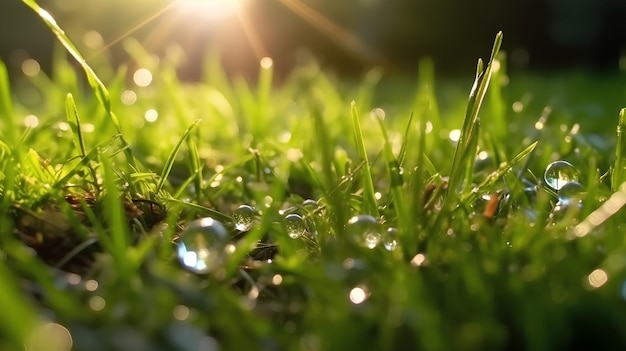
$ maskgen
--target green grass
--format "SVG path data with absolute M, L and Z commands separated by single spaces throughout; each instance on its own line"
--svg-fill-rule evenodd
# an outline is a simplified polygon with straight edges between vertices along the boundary
M 624 237 L 624 137 L 625 73 L 585 80 L 580 72 L 552 77 L 507 74 L 499 33 L 488 61 L 479 60 L 475 79 L 436 80 L 434 62 L 421 61 L 418 76 L 399 79 L 372 70 L 359 83 L 346 83 L 326 73 L 314 62 L 303 63 L 283 82 L 274 82 L 272 67 L 265 62 L 255 82 L 225 75 L 216 56 L 207 55 L 203 80 L 192 85 L 176 79 L 177 60 L 169 56 L 158 62 L 135 41 L 124 43 L 135 63 L 152 71 L 153 81 L 148 87 L 137 87 L 131 79 L 134 67 L 90 66 L 58 26 L 32 1 L 23 1 L 40 14 L 81 69 L 57 54 L 53 76 L 20 77 L 10 83 L 5 65 L 0 62 L 0 229 L 0 350 L 18 350 L 35 335 L 53 341 L 40 327 L 52 321 L 70 330 L 75 350 L 216 350 L 292 350 L 400 349 L 447 350 L 624 348 L 626 344 L 626 241 Z M 176 249 L 187 222 L 207 216 L 222 222 L 232 235 L 221 265 L 203 276 L 187 272 L 176 259 Z M 545 167 L 554 160 L 567 160 L 579 170 L 582 203 L 567 207 L 543 181 Z M 359 213 L 374 216 L 381 242 L 373 248 L 366 247 L 350 219 Z M 231 212 L 244 203 L 255 207 L 258 215 L 250 232 L 236 233 Z M 281 220 L 291 212 L 302 216 L 310 234 L 291 239 Z M 37 126 L 24 124 L 27 115 L 37 116 Z M 458 142 L 449 139 L 452 130 L 459 130 Z M 49 343 L 47 350 L 67 350 Z

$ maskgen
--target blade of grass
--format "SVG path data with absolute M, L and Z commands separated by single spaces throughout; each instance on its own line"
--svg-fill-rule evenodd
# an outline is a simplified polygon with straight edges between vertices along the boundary
M 226 222 L 231 222 L 232 218 L 228 216 L 210 208 L 197 204 L 180 200 L 175 198 L 170 198 L 166 200 L 175 203 L 185 207 L 189 207 L 199 211 L 207 214 L 214 219 L 219 221 Z
M 314 122 L 315 134 L 315 144 L 321 155 L 321 162 L 323 181 L 324 195 L 327 199 L 329 204 L 331 222 L 337 233 L 342 233 L 344 226 L 347 222 L 348 218 L 348 214 L 346 210 L 344 193 L 341 190 L 333 191 L 337 182 L 335 173 L 333 170 L 333 157 L 334 153 L 333 144 L 327 132 L 327 127 L 323 119 L 321 110 L 318 104 L 312 103 L 312 117 Z M 322 235 L 319 240 L 325 240 Z
M 502 86 L 501 82 L 504 74 L 506 75 L 504 55 L 497 55 L 493 63 L 492 76 L 494 83 L 489 90 L 489 117 L 488 122 L 490 126 L 487 132 L 491 133 L 500 144 L 506 145 L 507 130 L 506 109 L 505 103 L 502 94 Z
M 490 174 L 482 183 L 478 185 L 478 188 L 491 187 L 512 168 L 532 153 L 538 144 L 538 141 L 535 141 L 519 153 L 509 162 L 502 165 L 495 171 Z M 477 193 L 472 191 L 461 195 L 461 201 L 465 202 L 467 201 L 472 202 L 476 199 Z
M 101 152 L 100 157 L 103 170 L 103 184 L 105 191 L 103 197 L 103 208 L 106 221 L 107 231 L 110 238 L 111 246 L 108 248 L 113 259 L 113 264 L 117 274 L 122 281 L 126 281 L 132 273 L 129 270 L 125 256 L 130 245 L 130 235 L 127 220 L 122 202 L 119 196 L 118 186 L 112 162 L 109 155 Z
M 0 326 L 2 326 L 4 337 L 8 337 L 14 345 L 16 350 L 23 348 L 23 343 L 28 334 L 32 329 L 35 322 L 36 316 L 31 305 L 25 298 L 23 291 L 17 288 L 19 285 L 8 266 L 3 263 L 0 267 L 0 308 L 5 316 L 10 316 L 10 318 L 0 318 Z
M 617 140 L 616 145 L 615 158 L 611 180 L 611 188 L 614 192 L 618 190 L 619 186 L 626 181 L 626 107 L 620 110 L 617 128 Z
M 190 125 L 175 145 L 168 156 L 167 160 L 162 171 L 154 193 L 159 193 L 161 190 L 172 168 L 177 154 L 179 150 L 183 143 L 187 139 L 194 128 L 199 124 L 201 120 L 196 120 Z
M 357 149 L 360 159 L 365 162 L 365 166 L 361 169 L 363 185 L 363 205 L 364 213 L 371 215 L 377 218 L 379 217 L 379 211 L 376 203 L 375 192 L 369 163 L 360 122 L 360 117 L 357 110 L 356 104 L 353 100 L 351 103 L 351 113 L 353 125 L 353 130 Z
M 74 143 L 75 147 L 79 150 L 79 152 L 81 159 L 84 159 L 87 154 L 84 141 L 84 138 L 81 126 L 80 119 L 76 105 L 72 94 L 68 93 L 66 100 L 66 115 L 68 123 L 71 129 Z M 97 177 L 94 169 L 90 165 L 87 161 L 86 166 L 89 170 L 94 184 L 94 189 L 98 189 L 97 182 Z
M 117 117 L 111 109 L 111 100 L 107 89 L 100 79 L 89 65 L 69 38 L 56 22 L 49 12 L 40 7 L 34 0 L 21 0 L 28 6 L 39 16 L 74 59 L 79 63 L 85 74 L 88 83 L 92 91 L 105 110 L 110 120 L 120 135 L 120 139 L 125 145 L 129 145 L 126 141 L 123 135 L 121 126 Z M 127 162 L 134 168 L 138 168 L 130 147 L 126 147 L 124 151 Z
M 427 116 L 426 122 L 430 122 L 432 126 L 432 132 L 436 135 L 441 130 L 441 123 L 437 101 L 434 90 L 435 88 L 435 69 L 433 60 L 430 58 L 422 58 L 418 64 L 418 84 L 412 106 L 412 111 L 423 111 Z
M 403 176 L 403 172 L 400 164 L 393 154 L 391 143 L 388 136 L 388 132 L 383 119 L 381 115 L 376 115 L 375 117 L 378 122 L 384 140 L 383 153 L 387 166 L 387 170 L 390 178 L 391 196 L 398 220 L 398 226 L 402 228 L 409 228 L 408 223 L 409 223 L 408 214 L 405 202 L 405 198 L 402 189 L 404 183 Z
M 197 202 L 200 202 L 201 199 L 203 179 L 202 176 L 202 168 L 197 144 L 196 140 L 200 139 L 197 132 L 193 141 L 191 137 L 187 139 L 187 145 L 189 157 L 189 165 L 191 174 L 195 175 L 194 179 L 195 193 Z
M 75 146 L 79 151 L 81 158 L 85 157 L 87 153 L 85 147 L 83 135 L 81 128 L 80 120 L 77 108 L 72 94 L 68 93 L 66 97 L 66 114 L 67 120 L 72 132 L 73 140 Z
M 118 134 L 100 143 L 93 149 L 82 158 L 79 163 L 74 166 L 70 171 L 52 185 L 52 189 L 58 189 L 66 185 L 72 177 L 73 177 L 84 167 L 88 167 L 90 162 L 96 159 L 99 152 L 109 146 L 117 140 L 121 138 L 121 135 Z
M 0 118 L 2 121 L 0 127 L 3 127 L 2 134 L 8 144 L 13 146 L 17 143 L 15 139 L 17 129 L 15 124 L 13 108 L 11 96 L 8 72 L 5 64 L 0 59 Z
M 478 136 L 477 131 L 480 120 L 478 114 L 488 88 L 494 61 L 499 51 L 502 40 L 502 32 L 498 32 L 496 36 L 492 50 L 490 60 L 485 68 L 482 59 L 478 61 L 476 77 L 469 98 L 466 112 L 461 132 L 454 155 L 449 177 L 449 185 L 444 205 L 449 205 L 451 200 L 458 190 L 458 186 L 464 181 L 464 176 L 467 176 L 466 170 L 469 162 L 473 161 L 468 158 L 475 156 L 477 141 L 475 140 Z M 468 183 L 472 179 L 465 179 Z

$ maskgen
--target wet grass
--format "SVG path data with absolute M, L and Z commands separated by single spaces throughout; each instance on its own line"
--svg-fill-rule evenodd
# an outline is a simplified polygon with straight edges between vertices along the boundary
M 39 12 L 80 65 L 79 69 L 59 55 L 52 78 L 41 72 L 9 81 L 6 67 L 0 63 L 0 305 L 0 349 L 36 349 L 37 338 L 48 340 L 47 350 L 65 350 L 68 330 L 75 350 L 370 349 L 576 349 L 626 346 L 626 242 L 624 238 L 624 109 L 626 94 L 624 73 L 584 81 L 578 72 L 545 81 L 541 76 L 507 74 L 498 34 L 490 58 L 478 62 L 474 80 L 436 81 L 433 62 L 424 60 L 415 79 L 390 82 L 375 69 L 356 84 L 346 84 L 325 73 L 314 61 L 302 64 L 281 84 L 273 82 L 272 61 L 264 59 L 255 82 L 225 76 L 215 56 L 207 56 L 204 80 L 193 85 L 176 79 L 177 58 L 169 56 L 157 61 L 133 41 L 126 44 L 134 64 L 115 70 L 101 63 L 89 66 L 52 19 Z M 177 256 L 180 245 L 205 245 L 212 261 L 199 275 L 187 270 Z M 575 168 L 549 174 L 566 174 L 577 183 L 558 190 L 544 176 L 545 169 L 556 160 L 566 160 Z M 214 229 L 185 231 L 190 222 L 206 216 L 222 223 L 229 235 L 226 241 L 206 237 Z M 243 203 L 255 208 L 248 231 L 235 229 L 242 216 L 232 213 Z M 149 84 L 137 84 L 133 77 L 140 67 L 152 72 Z M 205 244 L 190 239 L 204 236 Z

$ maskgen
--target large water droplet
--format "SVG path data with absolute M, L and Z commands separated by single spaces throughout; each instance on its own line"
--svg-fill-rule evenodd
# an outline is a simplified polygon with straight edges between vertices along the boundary
M 374 248 L 381 242 L 381 227 L 377 220 L 370 215 L 361 214 L 353 217 L 349 220 L 347 228 L 348 233 L 362 245 L 370 249 Z
M 179 238 L 177 252 L 178 259 L 185 268 L 192 272 L 201 274 L 210 272 L 221 264 L 225 255 L 224 250 L 228 242 L 228 234 L 225 228 L 220 222 L 208 217 L 192 221 L 182 233 Z
M 255 212 L 254 208 L 248 205 L 242 205 L 233 211 L 232 216 L 235 227 L 238 231 L 244 232 L 250 230 L 253 224 L 255 216 Z
M 552 188 L 557 191 L 567 184 L 571 182 L 577 182 L 579 178 L 578 172 L 574 166 L 568 162 L 564 161 L 555 161 L 547 166 L 544 175 L 544 179 L 547 184 Z
M 303 219 L 300 215 L 296 214 L 289 214 L 284 218 L 284 222 L 289 236 L 294 239 L 298 238 L 306 233 L 307 231 L 305 223 Z
M 573 200 L 568 198 L 564 198 L 559 200 L 556 204 L 552 212 L 551 217 L 552 223 L 555 224 L 563 221 L 567 218 L 572 220 L 574 225 L 577 221 L 576 216 L 582 208 L 582 202 L 578 200 Z

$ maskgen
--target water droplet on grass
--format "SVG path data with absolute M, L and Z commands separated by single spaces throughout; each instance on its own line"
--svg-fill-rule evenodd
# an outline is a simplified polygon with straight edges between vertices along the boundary
M 564 199 L 572 200 L 576 199 L 581 200 L 581 196 L 584 191 L 584 187 L 579 182 L 573 181 L 562 186 L 558 192 L 558 196 L 559 200 L 566 200 Z
M 348 221 L 347 232 L 362 245 L 370 249 L 374 248 L 381 242 L 381 227 L 377 220 L 373 216 L 361 214 L 353 217 Z
M 577 182 L 579 179 L 578 172 L 573 165 L 566 161 L 555 161 L 547 166 L 544 175 L 544 179 L 547 184 L 553 189 L 558 191 L 567 184 L 571 182 Z
M 201 274 L 210 272 L 221 264 L 225 254 L 224 249 L 228 243 L 228 234 L 225 228 L 220 222 L 208 217 L 192 221 L 180 235 L 177 250 L 177 255 L 180 262 L 186 269 L 192 272 Z
M 582 202 L 565 198 L 566 199 L 560 199 L 556 204 L 552 212 L 551 217 L 552 223 L 555 224 L 563 221 L 567 218 L 571 218 L 573 224 L 577 222 L 575 217 L 582 208 Z
M 254 208 L 248 205 L 242 205 L 233 211 L 232 216 L 235 227 L 238 231 L 244 232 L 250 230 L 253 224 L 255 216 L 255 212 Z
M 306 226 L 303 219 L 300 215 L 296 214 L 289 214 L 284 218 L 284 222 L 287 230 L 288 235 L 293 239 L 297 239 L 298 238 L 307 232 Z
M 312 199 L 307 199 L 302 202 L 302 206 L 304 209 L 312 211 L 318 208 L 318 202 Z
M 397 248 L 398 244 L 397 238 L 398 236 L 398 229 L 396 228 L 388 228 L 384 235 L 382 240 L 384 245 L 385 249 L 389 251 L 393 251 Z

